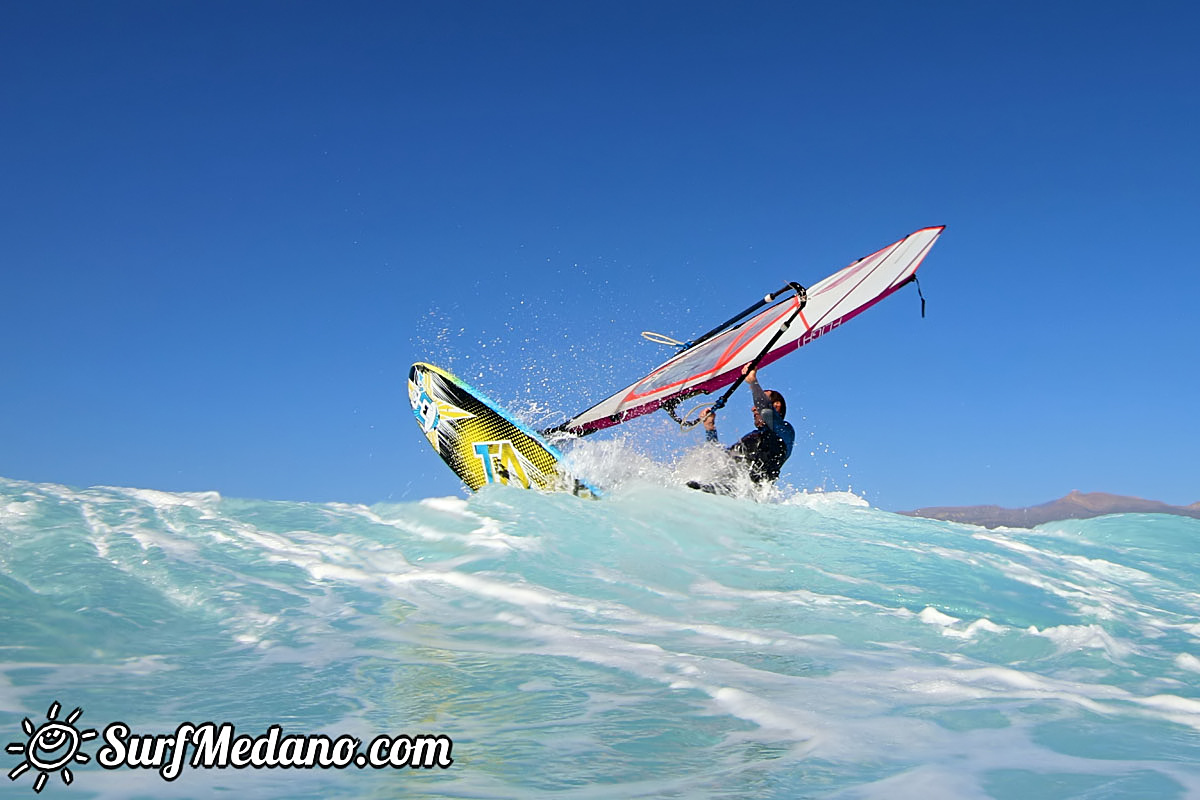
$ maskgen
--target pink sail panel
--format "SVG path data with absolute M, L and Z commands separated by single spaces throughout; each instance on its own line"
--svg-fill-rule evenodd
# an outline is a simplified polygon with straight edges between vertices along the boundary
M 627 407 L 636 405 L 638 401 L 655 396 L 675 388 L 694 387 L 699 382 L 721 376 L 728 372 L 731 364 L 742 365 L 749 362 L 757 352 L 749 353 L 749 358 L 739 358 L 762 332 L 774 330 L 798 306 L 798 299 L 794 295 L 787 300 L 769 308 L 742 325 L 684 352 L 677 358 L 667 362 L 631 388 L 622 401 Z
M 756 358 L 787 319 L 795 313 L 799 300 L 794 294 L 760 312 L 740 324 L 680 352 L 639 381 L 573 417 L 556 429 L 583 436 L 653 411 L 695 394 L 709 393 L 735 382 L 744 366 Z M 857 261 L 807 289 L 807 302 L 790 326 L 758 363 L 766 365 L 825 334 L 883 299 L 910 281 L 945 226 L 922 229 Z

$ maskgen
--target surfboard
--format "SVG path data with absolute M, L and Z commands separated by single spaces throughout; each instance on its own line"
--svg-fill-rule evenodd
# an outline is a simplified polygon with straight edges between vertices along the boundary
M 412 365 L 408 379 L 409 400 L 416 420 L 429 443 L 443 460 L 473 492 L 489 484 L 502 484 L 527 489 L 570 492 L 579 496 L 596 497 L 600 494 L 583 482 L 567 474 L 561 467 L 562 454 L 539 435 L 506 413 L 498 406 L 463 381 L 447 371 L 428 363 L 419 362 Z

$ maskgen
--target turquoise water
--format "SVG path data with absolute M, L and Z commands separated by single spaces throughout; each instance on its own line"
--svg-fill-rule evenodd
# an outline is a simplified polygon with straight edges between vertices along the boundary
M 52 769 L 39 796 L 33 792 L 37 768 L 7 779 L 23 755 L 0 752 L 0 795 L 15 797 L 207 797 L 221 790 L 251 797 L 690 798 L 1179 798 L 1200 796 L 1200 521 L 1160 515 L 1123 515 L 997 531 L 887 514 L 848 494 L 794 494 L 766 503 L 697 494 L 647 479 L 626 481 L 601 502 L 497 488 L 474 496 L 375 506 L 288 503 L 121 488 L 82 489 L 0 479 L 0 744 L 26 742 L 25 718 L 35 726 L 82 708 L 75 727 L 101 730 L 118 719 L 144 735 L 172 733 L 181 722 L 228 722 L 254 736 L 278 723 L 286 734 L 445 735 L 453 740 L 453 765 L 445 769 L 187 769 L 171 783 L 153 769 L 100 768 L 101 737 L 81 743 L 70 786 Z

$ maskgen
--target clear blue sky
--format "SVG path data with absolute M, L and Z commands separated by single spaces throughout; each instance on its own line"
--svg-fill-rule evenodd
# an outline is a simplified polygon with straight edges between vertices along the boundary
M 832 450 L 853 487 L 881 508 L 980 503 L 1032 505 L 1076 489 L 1135 494 L 1180 504 L 1200 500 L 1196 233 L 1200 230 L 1200 14 L 1191 3 L 265 2 L 48 2 L 0 7 L 0 343 L 0 475 L 23 480 L 218 491 L 229 496 L 369 503 L 457 493 L 459 484 L 423 441 L 406 404 L 405 371 L 415 359 L 441 362 L 504 402 L 538 401 L 567 415 L 651 368 L 665 354 L 637 339 L 644 328 L 692 336 L 790 279 L 808 283 L 925 225 L 949 226 L 921 271 L 928 318 L 911 288 L 762 373 L 764 384 L 785 391 L 803 437 Z M 748 403 L 733 402 L 723 430 L 749 428 Z M 797 484 L 812 471 L 799 457 L 789 477 Z

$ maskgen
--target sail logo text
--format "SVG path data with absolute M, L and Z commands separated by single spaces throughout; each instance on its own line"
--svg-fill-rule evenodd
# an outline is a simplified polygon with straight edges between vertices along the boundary
M 843 320 L 839 319 L 818 328 L 812 328 L 805 332 L 798 342 L 797 347 L 807 344 L 839 327 Z

